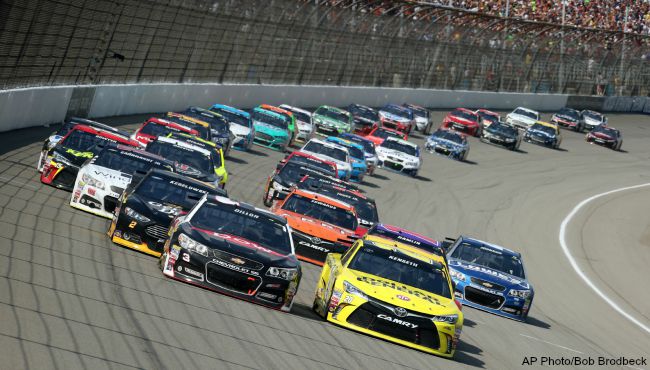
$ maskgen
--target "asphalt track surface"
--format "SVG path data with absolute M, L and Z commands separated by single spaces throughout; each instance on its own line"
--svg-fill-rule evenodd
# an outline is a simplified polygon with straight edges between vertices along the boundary
M 581 134 L 565 131 L 562 150 L 552 150 L 523 142 L 519 153 L 471 140 L 470 163 L 460 163 L 426 153 L 420 179 L 415 179 L 381 170 L 362 187 L 377 200 L 381 221 L 403 226 L 434 237 L 470 235 L 521 251 L 536 293 L 528 323 L 520 323 L 464 307 L 465 325 L 456 359 L 446 360 L 321 322 L 310 310 L 319 268 L 303 263 L 304 275 L 292 313 L 284 314 L 164 278 L 158 269 L 154 258 L 112 244 L 105 234 L 109 221 L 69 208 L 69 194 L 41 184 L 34 168 L 42 141 L 52 128 L 35 128 L 0 134 L 0 297 L 0 369 L 39 368 L 105 368 L 362 369 L 495 369 L 522 368 L 525 356 L 586 357 L 650 357 L 650 335 L 611 308 L 583 282 L 569 264 L 558 242 L 560 222 L 581 200 L 616 188 L 650 182 L 650 116 L 610 115 L 610 124 L 621 129 L 624 135 L 623 153 L 585 143 Z M 586 205 L 568 224 L 566 238 L 570 251 L 589 279 L 623 309 L 645 325 L 650 325 L 650 187 L 608 195 Z M 227 164 L 232 177 L 228 186 L 231 197 L 261 205 L 263 183 L 282 154 L 258 147 L 251 153 L 234 152 Z M 145 116 L 108 118 L 114 124 L 133 129 Z M 444 112 L 435 112 L 434 119 L 439 123 Z M 423 144 L 421 136 L 413 141 Z

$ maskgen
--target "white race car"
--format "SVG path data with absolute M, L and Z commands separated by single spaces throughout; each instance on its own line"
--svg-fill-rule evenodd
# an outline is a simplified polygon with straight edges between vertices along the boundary
M 72 207 L 106 218 L 112 218 L 114 210 L 122 193 L 130 183 L 134 176 L 143 176 L 150 168 L 158 168 L 173 171 L 173 163 L 151 153 L 125 146 L 112 144 L 103 148 L 101 152 L 82 166 L 79 171 L 72 192 L 70 203 Z
M 526 130 L 535 123 L 540 120 L 540 115 L 537 111 L 522 107 L 518 107 L 506 116 L 506 123 L 509 125 L 518 129 Z
M 306 110 L 288 105 L 287 104 L 283 104 L 279 107 L 292 112 L 296 120 L 296 122 L 299 131 L 297 137 L 296 135 L 296 140 L 304 141 L 305 142 L 310 140 L 314 135 L 314 128 L 312 120 L 312 113 Z
M 591 130 L 597 126 L 606 125 L 608 121 L 606 116 L 598 112 L 590 110 L 583 110 L 581 113 L 584 123 L 584 128 L 587 130 Z
M 417 177 L 422 161 L 419 145 L 397 138 L 391 137 L 387 137 L 382 144 L 376 147 L 376 152 L 379 159 L 379 166 L 388 169 L 408 174 L 414 177 Z
M 313 138 L 302 147 L 300 151 L 314 156 L 316 157 L 336 163 L 338 172 L 338 177 L 343 180 L 349 181 L 352 171 L 351 158 L 348 149 L 340 145 L 322 140 Z

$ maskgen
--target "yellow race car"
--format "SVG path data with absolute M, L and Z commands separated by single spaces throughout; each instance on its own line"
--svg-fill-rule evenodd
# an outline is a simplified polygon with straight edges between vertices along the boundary
M 420 249 L 403 244 L 386 240 L 359 240 L 343 254 L 329 253 L 319 278 L 313 305 L 314 311 L 326 320 L 341 326 L 429 353 L 445 357 L 454 357 L 463 323 L 463 317 L 460 304 L 454 300 L 452 285 L 443 258 Z

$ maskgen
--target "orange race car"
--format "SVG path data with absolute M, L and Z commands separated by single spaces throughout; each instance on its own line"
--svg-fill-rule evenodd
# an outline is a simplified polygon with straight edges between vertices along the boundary
M 274 213 L 287 219 L 288 223 L 292 229 L 292 235 L 297 257 L 302 260 L 322 266 L 328 253 L 335 250 L 340 251 L 350 246 L 360 235 L 356 234 L 359 225 L 354 207 L 330 197 L 304 190 L 294 188 L 282 202 L 276 202 L 271 209 Z

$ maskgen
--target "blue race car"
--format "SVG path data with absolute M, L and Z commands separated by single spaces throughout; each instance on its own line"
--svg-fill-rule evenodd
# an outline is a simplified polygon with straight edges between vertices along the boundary
M 249 113 L 230 106 L 219 104 L 215 104 L 210 109 L 210 110 L 219 114 L 225 118 L 230 124 L 230 132 L 234 135 L 233 148 L 246 151 L 250 149 L 253 144 L 253 141 L 255 132 L 251 118 Z
M 455 296 L 462 304 L 515 320 L 526 321 L 534 296 L 533 286 L 527 281 L 526 272 L 520 254 L 499 246 L 467 237 L 462 236 L 451 243 L 447 255 L 449 271 L 455 286 Z
M 464 134 L 455 131 L 443 129 L 439 129 L 426 139 L 425 150 L 431 153 L 443 155 L 456 160 L 462 161 L 466 160 L 470 149 L 469 144 Z
M 374 142 L 363 137 L 359 135 L 350 133 L 344 133 L 339 135 L 339 137 L 359 144 L 363 146 L 364 150 L 365 159 L 367 167 L 367 174 L 373 176 L 374 172 L 378 165 L 379 160 L 376 154 Z
M 337 137 L 330 136 L 326 138 L 326 141 L 334 143 L 342 146 L 347 148 L 351 159 L 352 159 L 352 172 L 350 180 L 352 181 L 361 183 L 367 171 L 367 166 L 365 156 L 364 147 L 360 144 L 356 143 L 352 141 Z

